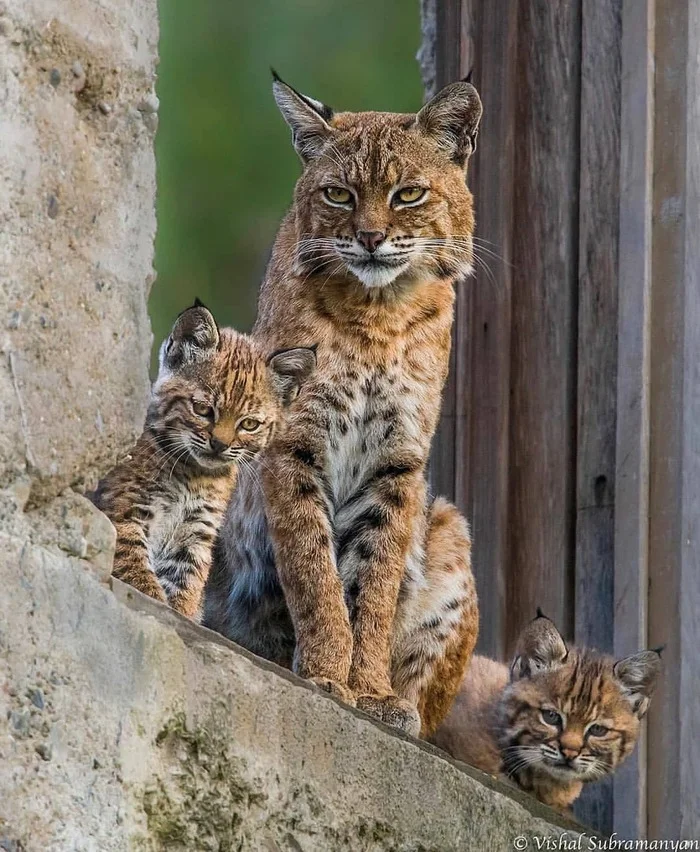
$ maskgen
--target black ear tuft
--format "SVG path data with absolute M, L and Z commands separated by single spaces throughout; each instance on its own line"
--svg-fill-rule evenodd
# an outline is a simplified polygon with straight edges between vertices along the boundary
M 522 631 L 518 639 L 515 656 L 511 668 L 511 679 L 516 680 L 523 677 L 530 677 L 544 670 L 557 668 L 565 662 L 568 654 L 568 650 L 564 641 L 553 622 L 543 614 L 538 607 L 538 615 Z
M 629 656 L 616 662 L 613 667 L 613 672 L 625 695 L 632 706 L 633 711 L 640 719 L 645 715 L 662 669 L 661 655 L 657 650 L 645 650 Z
M 273 81 L 282 82 L 283 82 L 281 78 L 276 71 L 271 65 L 270 67 L 270 71 L 272 75 L 273 79 Z
M 218 326 L 212 314 L 197 298 L 193 306 L 182 311 L 177 318 L 169 336 L 160 349 L 160 369 L 168 371 L 176 370 L 188 364 L 204 361 L 212 357 L 220 342 L 220 335 Z
M 444 87 L 418 112 L 416 119 L 416 126 L 421 132 L 430 137 L 441 150 L 456 164 L 465 169 L 469 157 L 475 150 L 479 124 L 482 112 L 482 104 L 476 89 L 468 82 L 461 81 Z
M 470 69 L 466 76 L 464 78 L 463 77 L 461 82 L 465 82 L 470 84 L 472 83 L 473 73 L 473 69 L 474 68 Z
M 194 301 L 193 307 L 198 308 L 204 308 L 206 307 L 202 301 L 197 297 L 196 297 Z
M 267 363 L 272 373 L 273 381 L 283 405 L 288 405 L 297 397 L 302 386 L 315 370 L 317 361 L 316 345 L 309 347 L 300 347 L 275 351 L 269 357 Z
M 543 613 L 542 609 L 538 605 L 536 612 L 536 618 L 547 618 L 547 616 Z
M 307 162 L 318 155 L 326 142 L 335 133 L 329 124 L 333 116 L 333 110 L 323 103 L 301 93 L 285 82 L 273 70 L 273 93 L 277 104 L 292 133 L 293 144 L 302 161 Z
M 666 646 L 662 645 L 651 649 L 649 649 L 658 655 L 661 658 Z

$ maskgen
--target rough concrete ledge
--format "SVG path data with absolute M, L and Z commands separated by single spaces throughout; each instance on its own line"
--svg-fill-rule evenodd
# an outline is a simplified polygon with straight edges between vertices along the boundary
M 300 852 L 340 850 L 512 850 L 515 837 L 554 836 L 577 829 L 534 801 L 466 766 L 452 762 L 428 745 L 394 734 L 358 712 L 349 710 L 294 676 L 253 656 L 211 632 L 201 629 L 114 580 L 113 591 L 80 561 L 0 533 L 0 848 L 17 852 L 144 850 L 255 850 Z

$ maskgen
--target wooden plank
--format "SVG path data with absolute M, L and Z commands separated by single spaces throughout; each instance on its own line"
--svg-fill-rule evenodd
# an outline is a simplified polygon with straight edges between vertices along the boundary
M 652 181 L 654 0 L 624 0 L 622 8 L 621 79 L 620 204 L 617 396 L 617 417 L 615 491 L 614 653 L 619 659 L 647 645 L 647 612 L 649 481 L 649 335 L 651 284 L 651 203 Z M 616 774 L 613 781 L 613 829 L 623 837 L 642 838 L 646 836 L 646 734 L 643 730 L 637 749 Z
M 576 505 L 576 570 L 575 637 L 579 644 L 597 643 L 601 650 L 612 651 L 613 567 L 613 510 L 615 489 L 616 400 L 618 303 L 617 288 L 619 224 L 620 145 L 620 76 L 621 0 L 600 4 L 584 4 L 582 18 L 579 203 L 577 448 Z
M 458 462 L 455 452 L 455 422 L 457 385 L 456 368 L 456 350 L 453 330 L 453 343 L 450 355 L 449 373 L 444 391 L 440 418 L 432 444 L 429 469 L 430 488 L 433 492 L 453 501 L 455 500 L 455 472 Z M 437 89 L 460 78 L 461 0 L 437 0 L 436 15 L 436 65 L 435 84 Z
M 666 666 L 661 685 L 650 712 L 648 759 L 648 821 L 651 838 L 698 838 L 700 830 L 700 736 L 697 708 L 700 661 L 697 649 L 700 638 L 700 349 L 700 118 L 697 45 L 700 34 L 700 15 L 696 1 L 656 0 L 656 24 L 652 297 L 651 360 L 649 586 L 649 638 L 655 643 L 665 643 Z
M 539 604 L 569 636 L 573 629 L 574 490 L 576 313 L 577 261 L 578 129 L 580 53 L 580 3 L 554 4 L 523 0 L 519 8 L 517 66 L 515 176 L 512 300 L 510 458 L 509 549 L 507 592 L 507 646 L 512 647 L 517 634 Z
M 476 273 L 457 318 L 458 374 L 466 378 L 458 385 L 457 410 L 465 425 L 456 431 L 457 449 L 456 495 L 471 521 L 474 535 L 473 562 L 481 604 L 482 620 L 478 649 L 497 658 L 505 657 L 505 574 L 507 562 L 508 462 L 511 318 L 510 314 L 514 128 L 515 64 L 517 38 L 517 5 L 504 0 L 488 4 L 465 2 L 463 8 L 462 72 L 474 71 L 474 80 L 485 106 L 479 145 L 470 170 L 470 185 L 476 197 Z
M 581 23 L 581 82 L 578 245 L 578 296 L 575 563 L 575 640 L 611 653 L 613 646 L 614 520 L 616 438 L 618 270 L 620 156 L 620 57 L 622 0 L 612 0 L 608 3 L 583 3 Z M 587 786 L 575 807 L 578 818 L 607 834 L 613 831 L 612 783 Z
M 700 715 L 698 704 L 700 689 L 700 598 L 700 223 L 700 50 L 700 4 L 690 1 L 688 9 L 686 76 L 686 166 L 685 171 L 684 264 L 683 385 L 684 389 L 681 506 L 680 568 L 681 678 L 678 700 L 680 712 L 679 774 L 681 823 L 679 833 L 682 838 L 700 839 Z

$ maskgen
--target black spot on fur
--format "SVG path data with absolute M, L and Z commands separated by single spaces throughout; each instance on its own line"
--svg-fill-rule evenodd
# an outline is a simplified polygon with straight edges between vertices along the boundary
M 375 478 L 395 478 L 414 473 L 417 471 L 418 467 L 415 463 L 398 463 L 394 464 L 388 464 L 378 469 L 375 473 Z
M 441 616 L 434 616 L 421 624 L 421 629 L 426 630 L 432 630 L 438 627 L 442 622 Z
M 355 522 L 355 531 L 376 529 L 380 528 L 386 524 L 387 516 L 383 508 L 377 505 L 372 505 L 359 515 Z
M 135 537 L 125 537 L 121 536 L 118 540 L 117 545 L 119 547 L 123 550 L 126 547 L 133 547 L 138 548 L 145 549 L 146 547 L 145 543 L 139 538 Z
M 313 451 L 307 447 L 295 447 L 293 451 L 293 456 L 298 460 L 304 464 L 311 467 L 317 467 L 317 460 Z
M 316 494 L 316 489 L 312 481 L 307 480 L 297 481 L 297 493 L 298 497 L 302 498 L 307 498 L 312 496 Z
M 364 540 L 359 540 L 357 547 L 357 552 L 359 557 L 363 560 L 367 561 L 371 559 L 374 554 L 374 550 L 371 545 Z
M 336 563 L 341 564 L 354 538 L 355 532 L 353 528 L 348 528 L 341 533 L 337 538 L 335 543 L 336 559 Z

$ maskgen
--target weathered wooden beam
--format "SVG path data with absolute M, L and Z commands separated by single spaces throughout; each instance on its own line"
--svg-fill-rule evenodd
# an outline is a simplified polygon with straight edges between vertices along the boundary
M 653 183 L 650 437 L 649 634 L 653 642 L 666 644 L 664 677 L 649 716 L 648 779 L 648 821 L 650 837 L 696 839 L 700 834 L 700 653 L 700 396 L 700 53 L 700 5 L 694 0 L 656 0 L 655 62 L 654 179 Z
M 506 0 L 486 5 L 471 1 L 463 3 L 461 58 L 463 73 L 471 73 L 485 105 L 480 144 L 470 166 L 469 182 L 475 195 L 477 228 L 475 237 L 476 273 L 459 291 L 455 331 L 457 386 L 456 456 L 460 461 L 456 474 L 456 499 L 471 520 L 474 534 L 473 561 L 483 614 L 478 649 L 502 659 L 506 653 L 505 638 L 506 575 L 508 535 L 508 459 L 510 368 L 514 114 L 517 7 Z
M 654 0 L 623 0 L 621 35 L 621 102 L 619 214 L 617 409 L 615 476 L 614 581 L 614 604 L 610 618 L 613 629 L 613 651 L 620 658 L 648 645 L 647 622 L 649 479 L 649 395 L 651 268 L 651 201 L 652 203 Z M 646 833 L 646 734 L 644 730 L 637 749 L 613 778 L 613 829 L 625 838 L 645 837 Z
M 427 47 L 422 48 L 424 77 L 437 89 L 460 78 L 461 4 L 461 0 L 426 0 L 422 8 L 424 24 L 429 27 L 428 37 L 434 41 L 434 50 Z M 450 355 L 449 374 L 443 394 L 440 420 L 433 440 L 430 461 L 430 484 L 433 491 L 452 501 L 456 500 L 455 472 L 458 465 L 465 463 L 456 457 L 456 397 L 459 378 L 456 373 L 456 347 L 454 341 L 455 334 L 453 330 L 453 343 Z M 429 68 L 427 56 L 433 56 L 434 68 Z
M 568 636 L 573 634 L 574 494 L 576 359 L 576 296 L 578 272 L 577 254 L 580 44 L 580 2 L 561 4 L 524 0 L 519 4 L 515 112 L 512 303 L 509 529 L 506 644 L 511 648 L 518 632 L 540 605 Z
M 614 542 L 614 517 L 616 448 L 618 327 L 618 280 L 620 156 L 620 56 L 622 0 L 581 4 L 581 49 L 579 187 L 578 209 L 577 384 L 574 635 L 578 643 L 608 651 L 613 650 Z M 587 787 L 576 808 L 578 818 L 610 834 L 613 824 L 612 781 Z

